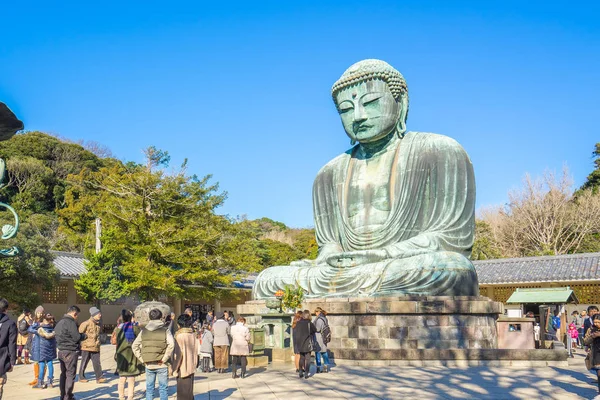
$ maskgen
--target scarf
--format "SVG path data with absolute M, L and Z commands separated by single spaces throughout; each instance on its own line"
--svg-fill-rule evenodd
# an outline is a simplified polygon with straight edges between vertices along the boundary
M 193 333 L 193 329 L 191 328 L 181 328 L 175 333 L 175 337 L 176 337 L 181 334 L 188 333 Z
M 122 329 L 124 333 L 126 339 L 128 343 L 132 343 L 135 339 L 134 327 L 133 323 L 129 322 L 125 323 L 124 322 Z

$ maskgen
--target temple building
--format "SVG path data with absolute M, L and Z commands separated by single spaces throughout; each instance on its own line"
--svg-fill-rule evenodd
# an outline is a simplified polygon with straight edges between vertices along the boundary
M 508 300 L 518 288 L 540 289 L 547 288 L 571 288 L 580 304 L 567 306 L 568 315 L 574 310 L 584 310 L 589 305 L 600 305 L 600 253 L 583 253 L 568 255 L 513 258 L 473 261 L 478 275 L 480 291 L 481 295 L 506 304 Z
M 42 304 L 46 310 L 57 316 L 62 316 L 70 305 L 74 304 L 81 307 L 83 318 L 88 318 L 88 309 L 94 305 L 88 303 L 76 293 L 74 280 L 85 272 L 84 258 L 82 254 L 65 252 L 53 251 L 55 257 L 53 263 L 60 272 L 60 280 L 51 291 L 41 291 Z M 187 307 L 191 308 L 196 315 L 207 312 L 212 309 L 218 311 L 231 310 L 235 312 L 235 306 L 250 299 L 251 287 L 247 288 L 245 282 L 236 282 L 236 287 L 230 289 L 236 291 L 237 300 L 216 300 L 206 301 L 202 299 L 175 299 L 164 296 L 156 299 L 170 305 L 172 310 L 179 316 Z M 132 295 L 113 302 L 100 302 L 104 331 L 110 333 L 115 324 L 120 313 L 123 308 L 134 310 L 141 301 L 137 296 Z

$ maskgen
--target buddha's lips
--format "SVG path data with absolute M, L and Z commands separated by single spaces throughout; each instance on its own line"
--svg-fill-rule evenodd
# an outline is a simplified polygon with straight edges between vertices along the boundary
M 355 132 L 358 132 L 365 131 L 373 127 L 372 125 L 359 125 L 355 130 Z

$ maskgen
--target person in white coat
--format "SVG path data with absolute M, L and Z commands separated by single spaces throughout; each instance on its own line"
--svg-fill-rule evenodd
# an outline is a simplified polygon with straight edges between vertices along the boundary
M 241 363 L 241 378 L 244 378 L 246 374 L 247 361 L 247 357 L 249 354 L 250 331 L 245 325 L 246 321 L 244 317 L 239 317 L 236 324 L 231 327 L 231 333 L 232 341 L 230 353 L 233 357 L 232 364 L 232 378 L 237 378 L 237 367 L 238 363 Z

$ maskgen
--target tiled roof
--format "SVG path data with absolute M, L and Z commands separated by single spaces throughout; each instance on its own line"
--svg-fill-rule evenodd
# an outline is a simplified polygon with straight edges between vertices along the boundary
M 79 276 L 85 272 L 84 258 L 82 254 L 76 253 L 65 252 L 57 251 L 52 251 L 54 258 L 53 262 L 55 266 L 60 272 L 61 277 L 69 277 L 74 278 Z
M 600 253 L 584 253 L 579 254 L 552 256 L 531 257 L 474 261 L 473 263 L 478 274 L 479 284 L 495 284 L 522 283 L 600 280 Z

